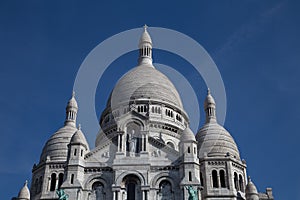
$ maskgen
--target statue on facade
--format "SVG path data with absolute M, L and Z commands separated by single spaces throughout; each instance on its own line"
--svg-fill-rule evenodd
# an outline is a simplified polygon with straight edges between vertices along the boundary
M 63 189 L 60 189 L 56 191 L 57 196 L 58 194 L 59 200 L 68 200 L 69 196 L 67 193 L 66 195 Z
M 136 151 L 136 142 L 137 144 L 136 140 L 138 139 L 134 136 L 134 134 L 135 133 L 133 129 L 131 133 L 129 136 L 128 143 L 129 141 L 129 149 L 130 153 L 135 153 Z
M 194 189 L 193 188 L 191 185 L 190 186 L 186 186 L 187 191 L 188 189 L 189 196 L 188 200 L 198 200 L 198 191 Z

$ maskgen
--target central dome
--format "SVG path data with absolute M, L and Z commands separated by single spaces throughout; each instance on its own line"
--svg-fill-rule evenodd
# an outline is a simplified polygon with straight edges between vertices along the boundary
M 141 99 L 147 99 L 156 100 L 167 103 L 182 109 L 182 103 L 179 95 L 175 87 L 172 83 L 164 74 L 159 71 L 155 69 L 153 65 L 149 63 L 150 64 L 142 64 L 134 68 L 124 75 L 118 82 L 113 90 L 107 103 L 107 104 L 113 108 L 118 106 L 120 104 L 125 104 L 132 100 Z

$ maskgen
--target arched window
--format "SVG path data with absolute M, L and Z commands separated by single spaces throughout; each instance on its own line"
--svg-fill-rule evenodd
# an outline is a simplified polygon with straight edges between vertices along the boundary
M 92 195 L 95 195 L 96 198 L 94 199 L 104 200 L 105 198 L 104 186 L 101 182 L 97 181 L 98 182 L 93 183 L 92 188 L 94 194 Z
M 158 113 L 161 114 L 161 111 L 159 107 L 158 108 Z
M 189 181 L 192 181 L 192 174 L 193 173 L 189 172 Z
M 74 155 L 75 157 L 77 153 L 77 149 L 74 149 Z
M 220 172 L 220 184 L 222 188 L 226 188 L 225 173 L 225 171 L 224 170 L 220 170 L 219 174 Z
M 175 145 L 171 142 L 167 142 L 167 145 L 172 148 L 175 149 Z
M 70 183 L 73 184 L 74 182 L 74 174 L 71 174 L 71 178 Z
M 173 194 L 172 187 L 171 183 L 167 180 L 163 180 L 159 185 L 159 190 L 160 188 L 158 195 L 161 198 L 159 199 L 164 199 L 173 200 L 174 198 Z
M 218 182 L 218 175 L 216 170 L 213 170 L 212 172 L 212 176 L 213 188 L 218 188 L 219 187 Z
M 56 174 L 54 173 L 53 172 L 51 176 L 50 191 L 55 191 L 56 187 Z
M 63 182 L 63 180 L 64 174 L 62 173 L 60 173 L 58 177 L 58 188 L 59 190 L 61 186 Z
M 156 108 L 152 107 L 152 113 L 155 113 L 155 109 Z
M 244 192 L 244 185 L 242 175 L 239 175 L 239 187 L 240 191 Z
M 239 190 L 238 183 L 238 176 L 236 172 L 234 174 L 234 185 L 236 190 Z
M 191 151 L 189 146 L 187 150 L 188 150 L 188 153 L 192 152 Z

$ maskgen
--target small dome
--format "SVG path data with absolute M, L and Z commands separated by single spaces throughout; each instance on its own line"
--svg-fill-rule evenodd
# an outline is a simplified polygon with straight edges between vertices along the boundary
M 70 144 L 80 144 L 84 145 L 87 149 L 88 151 L 89 147 L 89 146 L 85 137 L 82 131 L 81 130 L 80 126 L 79 128 L 74 134 L 71 139 Z
M 68 102 L 67 107 L 71 107 L 78 108 L 78 106 L 77 102 L 75 98 L 75 92 L 72 93 L 72 97 Z
M 179 95 L 175 87 L 169 79 L 162 73 L 154 68 L 152 64 L 144 64 L 136 67 L 131 70 L 124 75 L 117 83 L 113 90 L 107 103 L 107 107 L 116 107 L 123 103 L 129 103 L 130 100 L 142 98 L 145 99 L 157 100 L 168 103 L 177 107 L 181 109 L 183 108 L 181 100 Z
M 209 122 L 211 123 L 206 123 L 199 131 L 196 136 L 198 143 L 199 157 L 201 158 L 206 156 L 206 155 L 210 157 L 219 156 L 226 156 L 230 155 L 236 158 L 236 159 L 240 159 L 240 157 L 238 149 L 236 144 L 234 140 L 228 131 L 223 127 L 217 123 L 215 122 Z
M 20 191 L 18 195 L 18 199 L 26 200 L 30 200 L 30 194 L 27 184 L 27 180 L 24 185 Z
M 194 133 L 192 131 L 188 126 L 183 132 L 180 138 L 181 143 L 182 142 L 187 141 L 196 141 Z
M 44 147 L 40 158 L 40 162 L 45 161 L 49 156 L 51 160 L 63 160 L 65 161 L 67 159 L 68 149 L 67 145 L 70 143 L 71 138 L 73 135 L 77 130 L 77 128 L 73 126 L 68 126 L 68 125 L 61 128 L 50 137 L 50 138 L 46 143 Z
M 250 178 L 249 176 L 248 180 L 248 184 L 246 186 L 245 193 L 248 194 L 258 194 L 257 188 L 256 187 Z
M 143 46 L 141 45 L 145 43 L 150 43 L 150 45 L 152 45 L 152 41 L 150 36 L 148 32 L 147 31 L 147 27 L 145 24 L 144 29 L 144 30 L 141 36 L 139 43 L 139 47 Z
M 211 94 L 209 89 L 208 88 L 208 93 L 204 102 L 204 106 L 205 110 L 209 105 L 215 105 L 215 101 Z

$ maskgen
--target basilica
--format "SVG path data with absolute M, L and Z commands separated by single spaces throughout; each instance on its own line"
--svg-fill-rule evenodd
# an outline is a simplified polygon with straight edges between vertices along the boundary
M 95 147 L 91 150 L 80 125 L 76 124 L 77 112 L 79 108 L 74 92 L 67 104 L 64 126 L 59 129 L 48 139 L 43 149 L 38 163 L 33 165 L 30 191 L 26 181 L 19 193 L 13 200 L 54 200 L 59 199 L 59 191 L 63 191 L 69 200 L 185 200 L 189 199 L 210 200 L 274 200 L 271 188 L 267 188 L 265 192 L 259 192 L 251 179 L 247 176 L 246 161 L 241 159 L 238 147 L 230 133 L 222 126 L 218 122 L 216 115 L 217 106 L 212 94 L 214 92 L 208 90 L 207 95 L 203 100 L 206 117 L 205 123 L 196 134 L 189 128 L 189 118 L 183 106 L 180 96 L 171 81 L 152 65 L 152 40 L 145 26 L 138 44 L 139 50 L 138 65 L 123 76 L 117 83 L 108 99 L 106 107 L 99 118 L 101 129 L 98 134 L 95 143 Z

